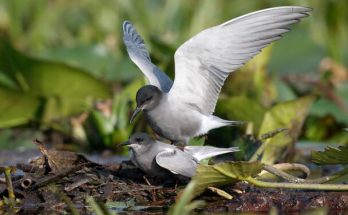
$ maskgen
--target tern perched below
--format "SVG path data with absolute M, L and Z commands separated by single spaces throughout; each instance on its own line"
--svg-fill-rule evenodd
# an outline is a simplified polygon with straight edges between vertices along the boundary
M 182 150 L 172 145 L 153 140 L 150 136 L 145 133 L 134 133 L 124 145 L 128 145 L 131 149 L 131 161 L 139 168 L 150 175 L 160 177 L 165 177 L 172 173 L 188 177 L 192 177 L 195 173 L 197 165 L 201 160 L 223 154 L 239 151 L 237 147 L 225 148 L 220 148 L 209 146 L 185 146 Z
M 175 52 L 175 79 L 173 83 L 171 79 L 151 62 L 150 57 L 143 40 L 129 21 L 125 21 L 123 25 L 124 37 L 123 37 L 129 56 L 145 75 L 150 85 L 142 87 L 137 93 L 136 98 L 137 108 L 131 118 L 131 122 L 142 109 L 150 125 L 157 134 L 175 143 L 182 142 L 187 144 L 190 138 L 205 134 L 212 129 L 232 125 L 241 125 L 239 121 L 228 121 L 213 115 L 219 94 L 225 80 L 231 72 L 235 71 L 241 67 L 270 43 L 279 39 L 289 30 L 290 25 L 298 22 L 301 18 L 306 17 L 311 10 L 310 8 L 295 6 L 286 6 L 266 9 L 247 14 L 202 31 L 181 45 Z

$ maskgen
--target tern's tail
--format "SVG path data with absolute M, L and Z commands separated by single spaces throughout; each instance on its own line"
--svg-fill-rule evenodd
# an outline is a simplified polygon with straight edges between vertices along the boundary
M 229 126 L 234 126 L 243 125 L 244 123 L 245 122 L 237 121 L 231 121 L 225 120 L 213 115 L 211 115 L 209 116 L 204 118 L 199 132 L 197 132 L 197 136 L 200 135 L 208 133 L 211 129 L 220 128 L 220 127 Z
M 227 121 L 226 119 L 226 124 L 229 126 L 240 126 L 245 124 L 247 122 L 241 121 Z
M 233 121 L 225 120 L 215 116 L 212 116 L 214 119 L 215 120 L 224 125 L 225 126 L 240 126 L 245 124 L 247 122 L 239 121 Z

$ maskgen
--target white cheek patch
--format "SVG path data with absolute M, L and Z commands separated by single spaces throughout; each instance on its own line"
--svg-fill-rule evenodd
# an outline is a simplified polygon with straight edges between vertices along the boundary
M 135 144 L 131 144 L 128 146 L 134 149 L 138 149 L 140 146 L 141 145 Z

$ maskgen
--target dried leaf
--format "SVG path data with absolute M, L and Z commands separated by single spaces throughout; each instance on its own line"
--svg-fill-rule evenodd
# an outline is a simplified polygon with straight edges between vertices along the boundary
M 220 189 L 215 187 L 208 187 L 209 190 L 221 196 L 226 199 L 230 200 L 233 199 L 233 196 L 223 190 Z
M 35 142 L 38 146 L 41 152 L 47 159 L 49 166 L 51 169 L 53 173 L 58 173 L 74 167 L 76 163 L 81 157 L 76 154 L 77 153 L 66 151 L 59 151 L 52 149 L 47 149 L 44 145 L 44 144 L 37 140 Z

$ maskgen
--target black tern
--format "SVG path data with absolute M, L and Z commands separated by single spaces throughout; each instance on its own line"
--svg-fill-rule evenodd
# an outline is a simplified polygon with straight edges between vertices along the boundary
M 201 160 L 222 154 L 239 151 L 238 147 L 224 148 L 220 148 L 209 146 L 186 146 L 181 150 L 175 146 L 154 140 L 150 136 L 145 133 L 136 133 L 131 136 L 127 142 L 122 144 L 131 147 L 131 160 L 138 168 L 152 176 L 161 177 L 167 177 L 172 173 L 188 177 L 192 177 L 195 173 L 197 166 Z
M 123 37 L 129 56 L 145 75 L 150 84 L 141 88 L 136 95 L 137 108 L 131 118 L 131 122 L 142 109 L 150 125 L 157 134 L 175 143 L 182 142 L 187 144 L 190 138 L 206 134 L 212 129 L 230 125 L 240 125 L 242 122 L 225 120 L 213 115 L 218 97 L 225 80 L 231 72 L 235 71 L 241 67 L 270 43 L 279 39 L 287 32 L 292 24 L 299 22 L 301 18 L 307 17 L 312 9 L 298 6 L 283 6 L 257 11 L 235 18 L 220 25 L 203 30 L 180 46 L 175 53 L 175 82 L 171 81 L 169 77 L 151 62 L 150 57 L 143 40 L 129 21 L 125 21 L 123 25 L 124 37 Z

